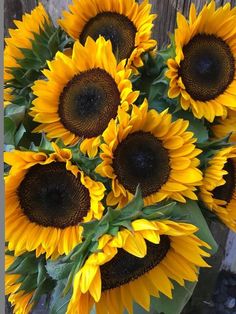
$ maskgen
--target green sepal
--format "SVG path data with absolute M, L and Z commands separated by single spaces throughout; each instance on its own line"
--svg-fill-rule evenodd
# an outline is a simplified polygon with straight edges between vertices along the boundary
M 202 150 L 206 151 L 213 150 L 217 151 L 223 148 L 227 147 L 232 146 L 232 143 L 228 142 L 229 138 L 231 134 L 228 134 L 228 135 L 222 138 L 218 139 L 213 139 L 205 142 L 198 145 Z
M 18 267 L 21 262 L 23 261 L 26 256 L 24 255 L 17 257 L 11 265 L 6 269 L 6 273 L 11 273 L 14 269 Z M 11 255 L 13 254 L 8 254 L 7 250 L 5 253 L 5 255 L 15 256 L 13 255 L 15 254 Z
M 37 273 L 38 269 L 37 270 L 37 266 L 35 263 L 35 257 L 27 254 L 23 259 L 17 258 L 15 259 L 19 260 L 18 264 L 15 268 L 14 262 L 13 265 L 7 271 L 7 273 L 12 274 L 25 274 L 23 275 L 33 274 Z
M 40 67 L 45 67 L 46 65 L 46 61 L 51 59 L 52 56 L 48 48 L 48 45 L 43 43 L 40 43 L 32 42 L 32 49 L 34 53 L 38 60 L 40 60 Z
M 37 274 L 28 274 L 30 275 L 26 275 L 21 283 L 20 287 L 18 288 L 17 292 L 22 291 L 26 292 L 26 293 L 34 291 L 37 287 Z
M 167 219 L 171 219 L 176 205 L 176 202 L 170 202 L 167 204 L 162 206 L 159 204 L 151 206 L 144 208 L 140 218 L 142 218 L 148 220 L 154 220 Z
M 133 89 L 141 91 L 138 99 L 137 104 L 141 104 L 146 97 L 151 103 L 155 98 L 163 95 L 163 91 L 165 91 L 168 83 L 164 75 L 166 68 L 162 58 L 159 54 L 154 58 L 147 54 L 146 53 L 144 60 L 144 66 L 139 69 L 139 75 L 132 78 Z M 153 82 L 155 82 L 154 84 L 153 86 Z
M 42 133 L 42 135 L 40 143 L 38 149 L 38 151 L 47 153 L 51 153 L 55 151 L 54 150 L 51 144 L 51 143 L 46 137 L 45 133 Z
M 175 39 L 175 38 L 174 34 L 169 34 L 170 42 L 170 43 L 166 49 L 162 49 L 157 53 L 161 56 L 165 63 L 166 63 L 168 59 L 170 59 L 175 58 L 176 54 Z
M 40 59 L 33 57 L 35 58 L 19 59 L 18 58 L 17 62 L 20 66 L 26 70 L 32 70 L 30 69 L 36 70 L 40 69 L 43 65 L 42 66 L 42 61 Z
M 82 234 L 84 238 L 86 238 L 90 236 L 92 236 L 90 235 L 95 232 L 93 231 L 98 229 L 96 229 L 99 223 L 99 221 L 97 220 L 93 220 L 85 223 L 82 222 L 80 225 L 83 227 L 83 234 Z M 100 219 L 100 223 L 101 223 L 104 217 L 103 217 L 101 221 Z
M 102 160 L 98 157 L 92 158 L 87 157 L 79 151 L 79 149 L 75 152 L 73 152 L 73 155 L 72 160 L 77 163 L 80 168 L 85 170 L 86 172 L 91 171 L 93 171 L 101 161 Z
M 128 217 L 133 215 L 135 213 L 139 213 L 143 207 L 144 206 L 144 202 L 143 201 L 141 189 L 139 185 L 138 185 L 136 189 L 136 190 L 135 194 L 133 198 L 125 207 L 120 210 L 121 216 L 121 217 L 124 216 Z

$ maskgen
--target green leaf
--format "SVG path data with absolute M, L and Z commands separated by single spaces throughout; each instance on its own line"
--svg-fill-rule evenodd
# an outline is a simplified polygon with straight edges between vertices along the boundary
M 187 222 L 191 223 L 199 228 L 199 229 L 196 233 L 197 236 L 201 239 L 206 242 L 211 246 L 211 250 L 209 250 L 210 254 L 215 254 L 218 248 L 218 246 L 212 235 L 210 230 L 204 217 L 196 201 L 188 200 L 186 204 L 182 204 L 178 203 L 175 207 L 173 212 L 175 216 L 176 217 L 180 219 L 187 220 Z M 205 247 L 204 250 L 208 251 Z
M 40 285 L 37 285 L 37 287 L 31 299 L 31 303 L 32 302 L 37 304 L 42 296 L 49 293 L 54 289 L 55 285 L 55 283 L 53 281 L 45 279 L 45 280 L 40 283 Z
M 64 263 L 60 263 L 60 261 L 55 260 L 57 261 L 48 260 L 46 266 L 47 273 L 48 273 L 50 277 L 56 280 L 60 280 L 63 279 L 68 278 L 70 272 L 74 263 L 72 262 Z
M 23 119 L 25 115 L 25 108 L 26 107 L 17 105 L 13 104 L 10 104 L 5 110 L 5 117 L 7 117 L 11 118 L 12 121 L 14 121 L 16 127 L 18 127 L 18 126 Z
M 18 146 L 18 145 L 21 140 L 23 136 L 26 131 L 26 130 L 23 124 L 21 122 L 21 124 L 16 133 L 15 134 L 15 145 Z
M 9 117 L 5 117 L 4 120 L 4 143 L 7 144 L 13 145 L 15 144 L 15 140 L 14 138 L 16 130 L 16 126 L 13 120 Z
M 41 259 L 41 260 L 38 261 L 37 270 L 38 274 L 37 279 L 37 286 L 41 285 L 46 279 L 47 278 L 47 274 L 45 266 L 45 261 Z
M 183 287 L 176 283 L 174 283 L 173 298 L 174 299 L 170 299 L 163 295 L 158 299 L 152 299 L 152 303 L 151 308 L 158 311 L 156 313 L 174 314 L 180 314 L 189 300 L 196 286 L 197 282 L 186 282 L 185 286 Z
M 61 281 L 58 281 L 56 286 L 52 294 L 50 303 L 49 308 L 49 314 L 65 314 L 66 312 L 67 307 L 71 297 L 71 290 L 67 295 L 63 296 L 63 291 L 65 287 L 65 286 L 64 282 L 60 280 Z

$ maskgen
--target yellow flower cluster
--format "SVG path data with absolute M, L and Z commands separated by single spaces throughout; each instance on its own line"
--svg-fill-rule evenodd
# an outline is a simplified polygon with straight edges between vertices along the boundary
M 4 106 L 7 132 L 4 159 L 6 165 L 5 184 L 6 294 L 14 307 L 14 313 L 29 314 L 36 302 L 43 269 L 55 262 L 55 267 L 69 260 L 65 273 L 71 266 L 65 291 L 71 293 L 65 314 L 89 314 L 94 307 L 97 314 L 122 314 L 125 310 L 132 314 L 134 301 L 148 311 L 150 307 L 150 297 L 162 298 L 162 294 L 171 299 L 175 283 L 182 288 L 186 281 L 194 282 L 198 280 L 199 267 L 209 267 L 204 258 L 209 257 L 212 249 L 207 240 L 212 236 L 207 228 L 202 232 L 188 216 L 184 222 L 178 208 L 187 209 L 194 202 L 204 222 L 200 207 L 207 209 L 232 230 L 236 232 L 236 10 L 227 5 L 217 8 L 214 0 L 205 5 L 199 14 L 192 3 L 188 19 L 177 12 L 177 25 L 171 45 L 164 54 L 157 52 L 157 41 L 152 38 L 153 21 L 157 15 L 151 13 L 151 6 L 148 0 L 138 3 L 134 0 L 73 0 L 68 11 L 64 11 L 57 28 L 53 26 L 49 15 L 41 4 L 19 21 L 14 21 L 17 28 L 9 31 L 4 52 Z M 22 257 L 32 255 L 38 266 L 33 277 L 37 283 L 31 286 L 25 285 L 21 275 L 24 264 L 14 268 Z M 134 207 L 125 217 L 126 210 L 136 199 L 139 190 L 143 206 L 142 211 Z M 149 65 L 150 61 L 162 70 L 152 77 L 156 69 L 149 69 L 149 79 L 145 81 L 145 70 Z M 173 208 L 173 215 L 158 210 L 162 205 Z M 163 86 L 167 87 L 162 95 L 154 92 Z M 141 82 L 145 91 L 138 88 L 137 81 Z M 116 215 L 124 218 L 114 222 Z M 56 287 L 53 276 L 52 290 Z

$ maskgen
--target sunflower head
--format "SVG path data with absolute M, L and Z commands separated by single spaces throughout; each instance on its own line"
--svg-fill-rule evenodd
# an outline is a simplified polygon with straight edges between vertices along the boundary
M 71 161 L 72 155 L 71 151 L 66 149 L 60 149 L 53 143 L 53 147 L 55 152 L 48 155 L 42 153 L 14 151 L 5 153 L 5 162 L 12 166 L 8 176 L 5 178 L 6 196 L 6 241 L 9 242 L 9 249 L 15 251 L 16 256 L 23 252 L 36 250 L 37 255 L 45 253 L 47 257 L 55 257 L 62 254 L 67 254 L 76 245 L 81 241 L 81 236 L 83 229 L 79 223 L 89 221 L 94 218 L 100 219 L 104 209 L 101 201 L 104 195 L 105 188 L 102 183 L 96 182 L 79 170 L 77 166 L 73 165 Z
M 142 219 L 132 221 L 132 231 L 126 229 L 120 230 L 116 236 L 104 235 L 99 239 L 98 251 L 89 256 L 83 266 L 75 276 L 73 283 L 73 293 L 70 302 L 68 306 L 67 313 L 74 313 L 76 308 L 78 314 L 88 314 L 94 303 L 96 307 L 96 312 L 105 314 L 114 311 L 118 314 L 122 314 L 125 308 L 129 313 L 133 313 L 132 308 L 133 301 L 139 304 L 148 312 L 150 305 L 150 295 L 158 297 L 160 292 L 166 295 L 167 297 L 172 298 L 173 280 L 184 286 L 184 280 L 193 281 L 197 281 L 197 267 L 208 267 L 207 263 L 201 258 L 209 256 L 200 246 L 209 248 L 208 244 L 204 242 L 193 234 L 198 230 L 195 226 L 181 222 L 177 223 L 169 220 L 157 221 L 149 221 Z
M 200 188 L 200 192 L 199 196 L 207 208 L 213 211 L 231 230 L 236 231 L 236 145 L 230 147 L 221 149 L 209 162 L 207 167 L 204 173 L 203 182 L 202 186 Z
M 88 153 L 91 158 L 97 153 L 97 147 L 99 143 L 99 137 L 107 126 L 111 118 L 115 118 L 119 106 L 127 110 L 132 102 L 135 101 L 139 93 L 132 91 L 132 85 L 129 79 L 132 71 L 124 68 L 125 62 L 118 64 L 112 51 L 111 42 L 101 37 L 95 42 L 89 37 L 84 46 L 77 42 L 74 45 L 71 58 L 60 52 L 56 54 L 55 60 L 48 62 L 49 70 L 42 71 L 48 80 L 38 80 L 32 88 L 34 93 L 38 97 L 33 101 L 32 114 L 34 121 L 41 123 L 35 130 L 35 132 L 46 132 L 48 138 L 61 138 L 66 145 L 77 143 L 79 139 L 85 139 L 81 146 L 82 151 Z
M 140 108 L 134 105 L 130 115 L 120 108 L 117 120 L 112 120 L 103 135 L 104 143 L 100 145 L 102 151 L 100 155 L 102 162 L 97 166 L 96 170 L 99 174 L 112 180 L 112 191 L 108 194 L 107 201 L 108 205 L 114 205 L 118 204 L 122 207 L 133 198 L 137 186 L 140 185 L 145 204 L 150 205 L 168 198 L 174 199 L 181 202 L 185 202 L 185 197 L 196 200 L 197 198 L 194 192 L 197 186 L 201 184 L 202 175 L 200 170 L 197 168 L 199 161 L 196 157 L 201 151 L 194 146 L 196 139 L 193 138 L 193 133 L 185 130 L 188 128 L 188 122 L 181 119 L 172 122 L 172 116 L 166 111 L 159 113 L 154 110 L 148 111 L 148 105 L 146 99 Z
M 216 138 L 222 138 L 227 136 L 230 135 L 229 140 L 231 142 L 236 143 L 236 111 L 229 109 L 228 112 L 227 117 L 218 119 L 216 122 L 216 124 L 211 127 L 211 129 L 213 133 Z
M 11 72 L 16 68 L 21 68 L 21 60 L 25 58 L 23 51 L 25 49 L 32 49 L 32 44 L 35 39 L 35 34 L 39 35 L 41 31 L 44 31 L 47 24 L 50 24 L 50 19 L 41 2 L 30 14 L 27 13 L 22 16 L 22 21 L 15 20 L 16 29 L 9 29 L 10 37 L 5 39 L 6 46 L 4 50 L 4 81 L 11 80 L 14 76 Z
M 224 6 L 217 9 L 215 7 L 215 2 L 211 0 L 210 4 L 206 4 L 198 16 L 194 4 L 191 5 L 189 18 L 188 22 L 179 12 L 177 16 L 177 28 L 175 31 L 175 41 L 176 53 L 175 58 L 167 60 L 168 70 L 166 74 L 170 80 L 170 84 L 168 94 L 170 98 L 180 97 L 181 106 L 185 110 L 191 109 L 195 117 L 199 119 L 203 117 L 212 122 L 216 116 L 225 116 L 228 108 L 236 110 L 236 50 L 235 46 L 236 32 L 236 16 L 234 8 L 231 11 L 229 3 Z
M 132 64 L 136 67 L 142 66 L 141 54 L 148 50 L 153 49 L 156 45 L 156 41 L 151 38 L 151 32 L 155 15 L 150 13 L 151 7 L 147 0 L 143 1 L 140 5 L 134 0 L 124 0 L 118 1 L 114 0 L 106 1 L 94 0 L 90 1 L 82 0 L 83 1 L 73 0 L 73 4 L 69 6 L 70 12 L 64 11 L 63 14 L 64 18 L 58 21 L 59 25 L 73 38 L 84 44 L 89 36 L 96 40 L 101 34 L 106 40 L 111 40 L 113 52 L 117 57 L 117 60 L 128 59 L 128 64 Z

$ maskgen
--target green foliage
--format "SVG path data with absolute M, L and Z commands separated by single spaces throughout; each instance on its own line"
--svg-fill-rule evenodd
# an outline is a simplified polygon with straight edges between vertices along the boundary
M 69 255 L 60 258 L 56 261 L 47 261 L 46 269 L 49 275 L 53 278 L 60 281 L 65 280 L 65 286 L 63 292 L 64 298 L 72 288 L 72 282 L 75 275 L 80 269 L 90 254 L 97 251 L 98 241 L 101 236 L 105 234 L 110 234 L 115 235 L 118 231 L 124 227 L 132 230 L 132 221 L 142 218 L 150 220 L 157 220 L 170 219 L 176 221 L 184 221 L 195 225 L 200 229 L 196 232 L 199 238 L 206 242 L 211 246 L 210 253 L 213 254 L 217 251 L 217 245 L 212 235 L 197 203 L 193 201 L 189 201 L 185 204 L 177 204 L 174 202 L 162 202 L 159 204 L 144 207 L 143 200 L 139 186 L 132 201 L 122 209 L 115 209 L 109 208 L 100 221 L 96 220 L 82 224 L 84 229 L 83 234 L 84 241 L 75 247 Z M 189 297 L 195 283 L 187 283 L 187 287 L 182 287 L 176 284 L 176 290 L 174 293 L 175 302 L 176 306 L 182 309 Z M 157 309 L 171 308 L 171 304 L 166 297 L 159 300 L 153 299 L 152 305 Z M 165 312 L 168 314 L 172 312 Z
M 14 135 L 16 130 L 16 126 L 13 120 L 9 117 L 4 117 L 4 143 L 8 145 L 14 145 Z
M 52 293 L 49 308 L 49 313 L 52 314 L 65 314 L 69 302 L 72 294 L 71 292 L 64 296 L 63 293 L 64 287 L 65 289 L 65 284 L 63 280 L 58 280 L 57 284 L 55 288 Z
M 43 256 L 36 259 L 35 252 L 28 252 L 16 257 L 15 256 L 15 260 L 12 264 L 6 271 L 7 274 L 16 274 L 20 277 L 15 281 L 21 284 L 17 291 L 24 291 L 24 293 L 28 293 L 32 292 L 33 294 L 31 302 L 37 304 L 42 295 L 49 293 L 54 289 L 55 283 L 53 279 L 49 276 L 45 267 L 46 260 Z M 10 251 L 5 253 L 6 254 L 12 255 Z

